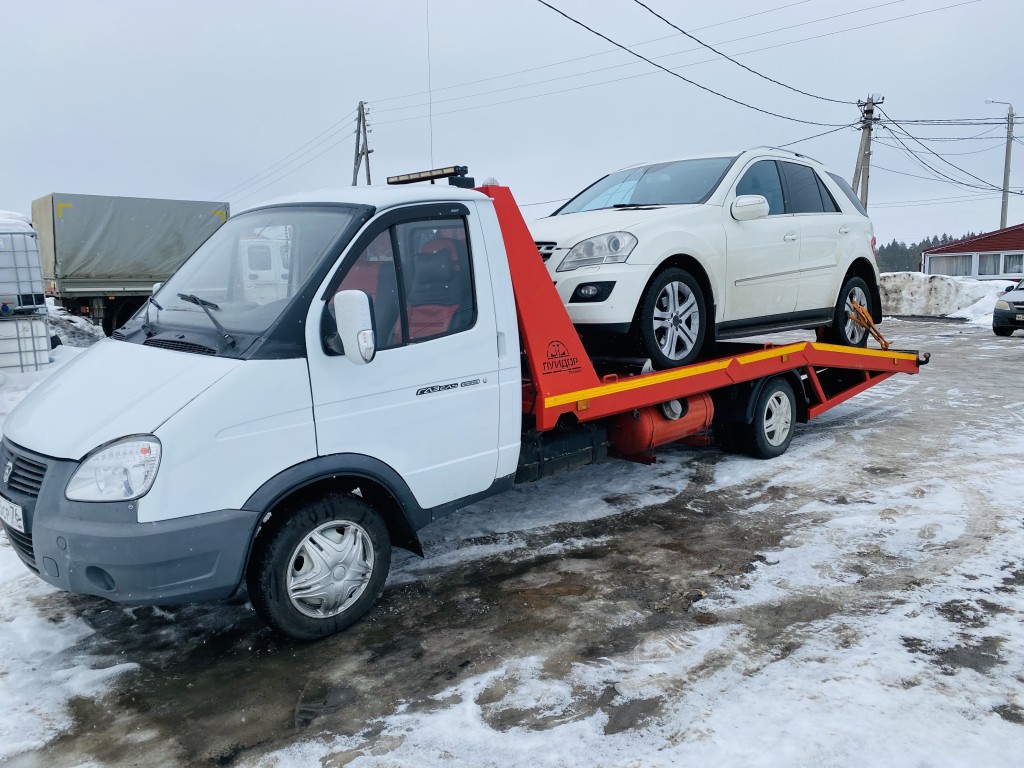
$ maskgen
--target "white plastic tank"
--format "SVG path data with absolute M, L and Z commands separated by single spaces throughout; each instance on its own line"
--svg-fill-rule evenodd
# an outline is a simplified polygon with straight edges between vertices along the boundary
M 0 211 L 0 371 L 20 372 L 37 371 L 49 364 L 50 342 L 37 236 L 25 216 Z
M 46 311 L 37 234 L 23 216 L 0 211 L 0 316 L 27 312 Z

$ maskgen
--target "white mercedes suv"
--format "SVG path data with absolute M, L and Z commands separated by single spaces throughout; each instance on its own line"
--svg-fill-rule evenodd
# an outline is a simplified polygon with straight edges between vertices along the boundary
M 643 353 L 659 369 L 691 363 L 712 347 L 714 341 L 789 329 L 823 328 L 825 340 L 846 345 L 866 345 L 866 329 L 849 319 L 853 301 L 865 307 L 877 323 L 882 317 L 872 222 L 847 183 L 815 160 L 786 150 L 759 148 L 735 154 L 716 154 L 630 167 L 602 177 L 549 216 L 531 223 L 530 230 L 571 318 L 589 347 Z

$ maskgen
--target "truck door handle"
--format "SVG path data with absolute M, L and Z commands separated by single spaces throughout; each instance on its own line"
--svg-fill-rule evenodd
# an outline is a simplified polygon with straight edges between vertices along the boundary
M 784 235 L 784 241 L 789 242 L 794 242 L 799 238 L 796 232 L 791 232 Z
M 839 233 L 844 235 L 849 233 L 850 229 L 848 225 L 844 225 L 839 228 Z

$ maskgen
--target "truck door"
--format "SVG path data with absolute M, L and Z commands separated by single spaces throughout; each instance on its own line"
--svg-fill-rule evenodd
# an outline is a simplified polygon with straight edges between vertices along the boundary
M 485 248 L 473 249 L 473 241 L 482 242 L 482 231 L 474 209 L 461 203 L 413 206 L 387 212 L 369 225 L 342 257 L 336 272 L 313 302 L 306 334 L 319 455 L 355 453 L 377 458 L 395 469 L 406 481 L 422 507 L 428 508 L 486 490 L 495 480 L 498 454 L 499 400 L 496 326 Z M 362 367 L 328 351 L 323 342 L 323 313 L 333 312 L 333 297 L 339 290 L 361 290 L 371 297 L 376 327 L 377 357 Z

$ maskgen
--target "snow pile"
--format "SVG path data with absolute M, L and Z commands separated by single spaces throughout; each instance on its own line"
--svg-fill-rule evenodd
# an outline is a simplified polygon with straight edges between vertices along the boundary
M 52 333 L 56 334 L 64 345 L 76 347 L 86 347 L 106 337 L 101 328 L 85 318 L 74 316 L 64 308 L 56 304 L 53 298 L 47 296 L 46 300 L 48 316 L 48 323 Z
M 919 272 L 882 273 L 880 281 L 883 315 L 945 316 L 966 318 L 980 324 L 990 323 L 995 300 L 1009 284 L 1007 280 L 978 280 L 973 278 L 923 274 Z

